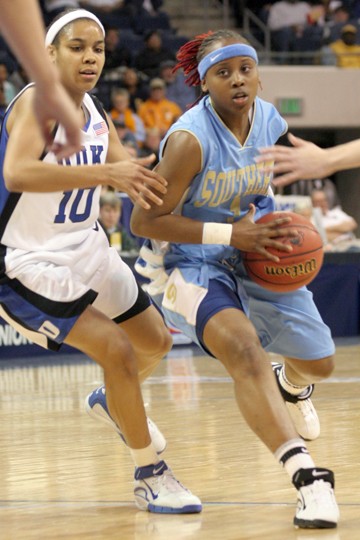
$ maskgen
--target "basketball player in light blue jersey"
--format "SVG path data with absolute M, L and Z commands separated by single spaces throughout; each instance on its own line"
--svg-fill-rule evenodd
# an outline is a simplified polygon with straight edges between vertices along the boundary
M 146 419 L 139 381 L 150 373 L 171 346 L 171 338 L 157 310 L 137 284 L 131 270 L 108 243 L 105 233 L 97 221 L 101 186 L 105 185 L 126 193 L 145 209 L 162 202 L 158 195 L 166 191 L 164 178 L 146 167 L 153 159 L 132 160 L 120 142 L 113 124 L 98 102 L 89 95 L 99 78 L 104 64 L 104 29 L 98 18 L 86 10 L 70 10 L 62 14 L 51 24 L 46 35 L 46 44 L 52 61 L 59 70 L 62 82 L 83 119 L 81 151 L 58 163 L 54 154 L 44 149 L 46 145 L 33 109 L 34 86 L 29 84 L 8 106 L 1 130 L 0 144 L 0 315 L 18 331 L 38 345 L 57 351 L 62 343 L 70 344 L 97 362 L 104 370 L 105 385 L 87 397 L 87 410 L 94 416 L 98 412 L 122 437 L 128 446 L 135 464 L 135 500 L 138 508 L 152 512 L 187 513 L 201 512 L 201 501 L 178 482 L 159 454 L 165 449 L 166 441 L 154 424 Z M 55 145 L 63 141 L 64 127 L 52 124 Z
M 170 129 L 161 144 L 161 158 L 157 170 L 169 183 L 162 204 L 145 212 L 136 204 L 132 217 L 132 229 L 135 234 L 153 239 L 141 252 L 136 269 L 152 280 L 148 290 L 160 304 L 167 322 L 188 336 L 206 352 L 221 361 L 234 380 L 237 404 L 247 423 L 285 468 L 298 492 L 298 504 L 294 520 L 295 526 L 305 528 L 332 528 L 337 526 L 339 514 L 333 491 L 334 479 L 332 471 L 316 468 L 302 438 L 313 439 L 320 434 L 316 412 L 309 398 L 312 388 L 309 384 L 329 375 L 333 368 L 334 345 L 329 330 L 322 320 L 306 287 L 287 295 L 270 292 L 250 281 L 241 265 L 241 251 L 255 251 L 271 259 L 268 247 L 280 247 L 276 236 L 290 235 L 287 222 L 275 220 L 264 226 L 253 222 L 275 209 L 270 176 L 255 160 L 259 148 L 274 144 L 288 127 L 273 106 L 257 97 L 259 82 L 257 53 L 240 35 L 226 29 L 197 37 L 182 47 L 178 54 L 178 68 L 183 68 L 189 84 L 201 86 L 202 96 Z M 266 351 L 277 353 L 285 358 L 285 367 L 276 364 L 276 379 Z

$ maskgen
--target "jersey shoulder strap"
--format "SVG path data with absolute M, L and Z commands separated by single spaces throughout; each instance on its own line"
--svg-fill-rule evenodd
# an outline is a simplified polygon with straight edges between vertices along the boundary
M 100 101 L 95 95 L 89 94 L 96 108 L 101 115 L 104 119 L 108 127 L 109 127 L 108 119 L 104 109 Z

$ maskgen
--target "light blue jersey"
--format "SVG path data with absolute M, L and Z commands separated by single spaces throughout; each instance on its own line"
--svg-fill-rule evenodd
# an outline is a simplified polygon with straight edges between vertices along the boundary
M 196 106 L 183 115 L 170 129 L 161 144 L 160 151 L 161 156 L 168 137 L 175 131 L 187 131 L 193 134 L 199 142 L 202 157 L 201 172 L 196 175 L 176 212 L 186 217 L 205 222 L 232 223 L 242 218 L 249 210 L 249 203 L 256 205 L 256 219 L 267 213 L 274 211 L 275 207 L 272 192 L 270 187 L 271 175 L 264 173 L 260 165 L 255 162 L 259 147 L 274 144 L 287 129 L 287 124 L 272 105 L 260 99 L 256 99 L 253 111 L 250 132 L 243 146 L 222 121 L 213 108 L 208 95 Z M 231 246 L 213 245 L 170 244 L 168 252 L 165 257 L 165 265 L 168 270 L 179 265 L 184 258 L 193 260 L 195 265 L 222 265 L 222 259 L 230 260 L 239 258 L 239 251 Z M 207 286 L 204 269 L 195 282 Z
M 249 280 L 241 265 L 241 253 L 236 248 L 221 245 L 164 243 L 153 242 L 145 244 L 141 251 L 135 270 L 152 280 L 148 291 L 160 305 L 168 323 L 181 331 L 202 347 L 202 333 L 207 320 L 217 312 L 230 307 L 243 310 L 253 322 L 265 349 L 286 356 L 303 359 L 315 359 L 330 355 L 335 351 L 329 330 L 323 322 L 313 302 L 311 293 L 305 288 L 285 295 L 281 295 L 267 291 Z M 286 132 L 288 126 L 272 104 L 256 98 L 250 119 L 250 129 L 246 141 L 242 145 L 217 114 L 212 105 L 210 97 L 206 96 L 194 107 L 187 112 L 170 128 L 160 147 L 160 159 L 163 154 L 167 139 L 174 131 L 186 131 L 196 137 L 201 149 L 201 171 L 194 178 L 174 213 L 199 221 L 208 222 L 232 223 L 244 217 L 249 210 L 249 204 L 253 203 L 256 208 L 255 220 L 276 209 L 271 188 L 271 174 L 265 174 L 260 164 L 254 162 L 259 148 L 275 144 L 280 136 Z M 261 316 L 266 306 L 266 317 Z

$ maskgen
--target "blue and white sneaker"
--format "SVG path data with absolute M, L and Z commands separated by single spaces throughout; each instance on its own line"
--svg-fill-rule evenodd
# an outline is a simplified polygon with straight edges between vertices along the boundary
M 155 513 L 179 514 L 194 513 L 199 513 L 202 509 L 202 505 L 200 499 L 194 495 L 179 482 L 175 477 L 164 461 L 160 461 L 158 464 L 135 468 L 135 485 L 134 492 L 136 505 L 139 509 Z
M 111 417 L 107 408 L 105 386 L 103 385 L 88 395 L 85 401 L 85 408 L 87 412 L 91 417 L 99 420 L 111 426 L 122 439 L 126 443 L 125 439 L 120 429 Z M 164 436 L 156 425 L 151 419 L 147 418 L 149 431 L 152 441 L 157 453 L 160 454 L 165 450 L 167 443 Z

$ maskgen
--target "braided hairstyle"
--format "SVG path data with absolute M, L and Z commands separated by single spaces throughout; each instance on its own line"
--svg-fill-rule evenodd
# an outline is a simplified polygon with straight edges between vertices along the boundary
M 197 69 L 199 62 L 207 55 L 213 44 L 226 39 L 234 39 L 241 43 L 248 44 L 248 41 L 238 33 L 232 30 L 222 29 L 215 32 L 211 31 L 197 36 L 192 40 L 183 45 L 179 50 L 176 56 L 178 62 L 173 70 L 174 72 L 180 69 L 182 69 L 186 77 L 185 81 L 188 86 L 200 86 L 201 82 Z

